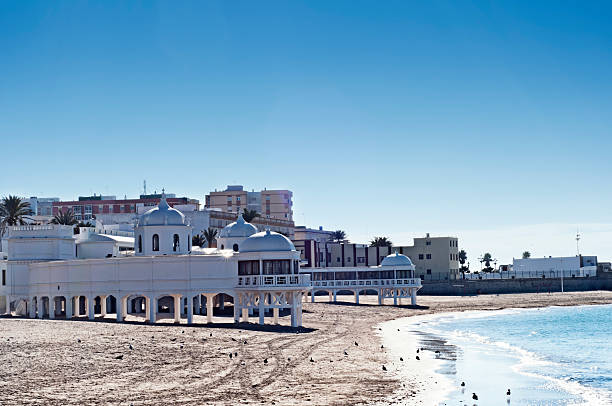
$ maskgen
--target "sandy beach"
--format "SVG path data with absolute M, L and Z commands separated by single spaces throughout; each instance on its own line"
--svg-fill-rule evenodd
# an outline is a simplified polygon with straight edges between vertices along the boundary
M 236 327 L 230 324 L 205 325 L 205 317 L 197 316 L 193 326 L 167 324 L 145 325 L 132 316 L 133 323 L 99 322 L 0 318 L 0 403 L 4 405 L 23 404 L 198 404 L 232 405 L 236 404 L 317 405 L 378 404 L 426 404 L 425 383 L 417 372 L 413 377 L 400 376 L 391 369 L 383 371 L 382 366 L 388 363 L 390 355 L 382 342 L 377 326 L 382 322 L 408 316 L 454 311 L 612 303 L 612 291 L 571 293 L 492 295 L 459 297 L 419 296 L 419 308 L 374 305 L 375 297 L 361 297 L 361 306 L 350 304 L 352 297 L 338 297 L 340 303 L 328 304 L 326 296 L 317 297 L 317 303 L 304 303 L 304 332 L 297 333 L 287 327 L 289 317 L 282 317 L 280 327 L 268 326 L 261 328 L 253 322 Z

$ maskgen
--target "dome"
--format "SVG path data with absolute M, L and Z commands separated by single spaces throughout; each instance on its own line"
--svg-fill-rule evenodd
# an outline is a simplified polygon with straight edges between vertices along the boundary
M 381 266 L 398 267 L 408 267 L 412 270 L 416 269 L 415 268 L 410 258 L 406 256 L 395 251 L 395 253 L 387 256 L 381 261 Z
M 224 238 L 232 238 L 249 237 L 257 232 L 256 227 L 249 223 L 244 220 L 242 214 L 239 214 L 237 221 L 230 224 L 223 228 L 220 232 L 219 237 Z
M 292 242 L 286 237 L 284 235 L 268 230 L 264 232 L 256 233 L 245 239 L 240 248 L 240 252 L 254 252 L 277 251 L 294 251 L 295 248 Z
M 166 200 L 165 193 L 162 193 L 161 200 L 157 207 L 149 210 L 139 217 L 139 226 L 165 225 L 185 225 L 185 217 L 181 212 L 169 206 Z

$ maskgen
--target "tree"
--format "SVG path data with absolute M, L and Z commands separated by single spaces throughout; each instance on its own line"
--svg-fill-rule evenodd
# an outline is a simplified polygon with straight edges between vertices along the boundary
M 197 246 L 201 247 L 205 242 L 206 241 L 202 235 L 198 234 L 192 236 L 192 246 Z
M 32 214 L 29 203 L 23 199 L 17 196 L 9 195 L 8 197 L 4 197 L 0 202 L 0 236 L 4 234 L 6 227 L 26 224 L 26 220 L 32 221 L 32 219 L 28 216 Z
M 523 251 L 522 257 L 523 259 L 527 259 L 531 257 L 531 255 L 529 251 L 525 251 L 524 253 Z
M 469 269 L 465 266 L 465 264 L 467 261 L 467 255 L 466 251 L 462 249 L 462 250 L 459 251 L 458 255 L 459 261 L 461 265 L 461 271 L 465 272 L 466 271 Z
M 393 245 L 392 244 L 391 240 L 386 237 L 374 237 L 370 242 L 370 246 L 373 247 L 390 247 Z
M 341 230 L 335 230 L 337 231 L 333 231 L 331 235 L 331 240 L 335 242 L 341 242 L 345 240 L 346 240 L 346 235 L 345 231 Z
M 491 272 L 493 269 L 490 265 L 492 261 L 497 261 L 493 259 L 491 254 L 486 252 L 480 260 L 480 262 L 485 264 L 485 268 L 483 270 L 486 272 Z
M 218 233 L 217 229 L 214 229 L 210 227 L 206 230 L 205 231 L 204 229 L 202 234 L 207 243 L 207 245 L 210 249 L 212 247 L 213 243 L 216 239 L 217 233 Z
M 250 222 L 257 217 L 261 217 L 259 213 L 255 210 L 250 210 L 244 207 L 242 215 L 245 221 L 246 222 Z
M 77 224 L 77 220 L 75 218 L 71 209 L 69 209 L 65 211 L 60 211 L 55 215 L 51 221 L 52 224 L 69 225 L 73 225 Z

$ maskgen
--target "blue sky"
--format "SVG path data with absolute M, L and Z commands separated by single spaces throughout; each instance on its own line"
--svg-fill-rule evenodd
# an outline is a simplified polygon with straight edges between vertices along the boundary
M 458 236 L 471 257 L 489 251 L 506 262 L 528 248 L 536 255 L 573 255 L 575 227 L 584 228 L 584 250 L 606 258 L 612 257 L 611 181 L 612 59 L 612 3 L 600 2 L 319 1 L 299 2 L 42 2 L 4 1 L 0 3 L 0 121 L 1 155 L 0 194 L 72 197 L 94 193 L 137 196 L 145 178 L 150 189 L 161 189 L 202 199 L 209 190 L 238 182 L 250 188 L 290 188 L 294 193 L 296 223 L 345 229 L 351 239 L 362 242 L 375 235 L 388 235 L 397 243 L 409 243 L 412 237 L 426 232 Z

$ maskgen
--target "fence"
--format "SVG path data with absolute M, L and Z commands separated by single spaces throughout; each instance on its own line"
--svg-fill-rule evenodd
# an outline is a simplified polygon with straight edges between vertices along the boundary
M 460 274 L 456 280 L 471 280 L 514 279 L 536 279 L 540 278 L 544 279 L 549 278 L 573 278 L 596 277 L 596 267 L 584 267 L 577 270 L 560 270 L 538 271 L 515 271 L 471 273 Z

